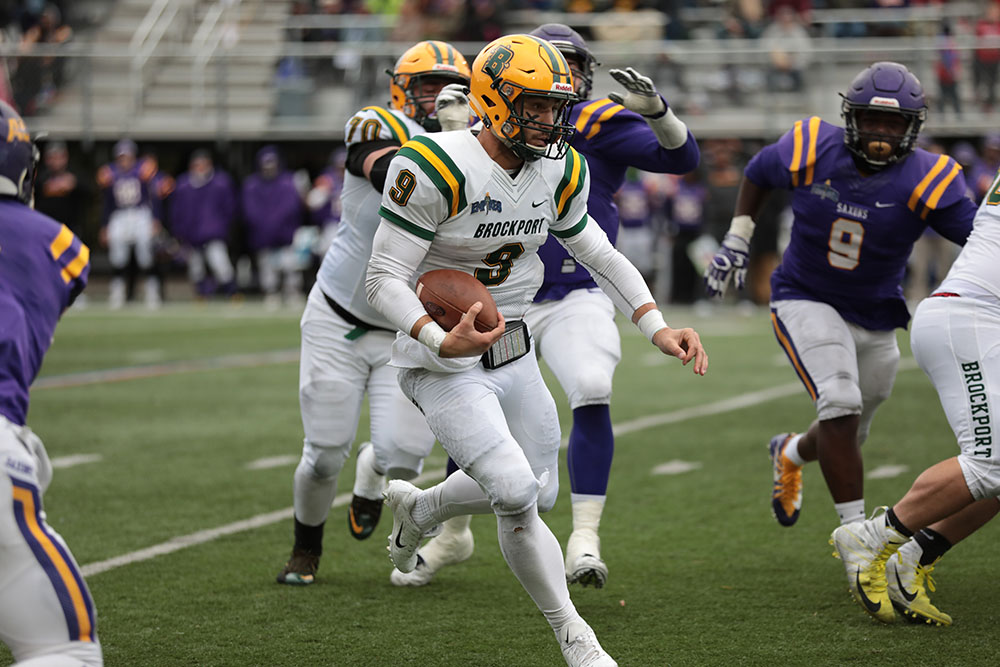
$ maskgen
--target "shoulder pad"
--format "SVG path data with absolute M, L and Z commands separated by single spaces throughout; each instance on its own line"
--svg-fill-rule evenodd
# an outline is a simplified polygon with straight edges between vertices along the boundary
M 571 118 L 577 132 L 586 139 L 590 139 L 601 131 L 602 124 L 614 116 L 626 110 L 623 106 L 613 102 L 607 98 L 601 98 L 575 106 Z
M 404 144 L 396 154 L 412 160 L 430 180 L 448 202 L 451 217 L 453 217 L 466 208 L 467 204 L 465 189 L 466 177 L 450 155 L 433 139 L 426 135 L 418 135 Z
M 402 144 L 411 138 L 412 132 L 405 122 L 391 111 L 377 106 L 369 106 L 358 111 L 347 123 L 345 127 L 345 142 L 348 146 L 359 143 L 378 140 L 394 140 Z
M 912 157 L 917 165 L 915 171 L 911 172 L 914 178 L 920 179 L 910 192 L 907 202 L 907 206 L 911 211 L 920 212 L 921 218 L 925 219 L 930 211 L 936 209 L 945 193 L 963 168 L 953 159 L 947 155 L 936 155 L 917 148 Z

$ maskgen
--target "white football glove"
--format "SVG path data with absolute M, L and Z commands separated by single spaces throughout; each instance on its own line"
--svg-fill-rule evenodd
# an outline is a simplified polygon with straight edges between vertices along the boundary
M 440 91 L 435 100 L 436 116 L 443 131 L 451 131 L 464 129 L 468 127 L 471 114 L 468 95 L 469 88 L 461 84 L 449 84 Z
M 614 69 L 609 70 L 609 74 L 621 85 L 625 88 L 626 92 L 624 96 L 616 92 L 609 93 L 608 98 L 630 110 L 645 117 L 661 116 L 666 112 L 667 106 L 665 101 L 656 89 L 652 81 L 629 66 L 626 70 Z

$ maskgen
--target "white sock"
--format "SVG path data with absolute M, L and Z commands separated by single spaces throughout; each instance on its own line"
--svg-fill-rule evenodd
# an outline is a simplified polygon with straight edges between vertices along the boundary
M 797 434 L 791 438 L 785 447 L 783 453 L 793 464 L 801 467 L 807 462 L 801 458 L 798 449 L 798 445 L 804 434 Z
M 498 516 L 498 537 L 501 551 L 508 565 L 537 606 L 547 616 L 552 613 L 560 619 L 567 605 L 571 605 L 565 574 L 561 549 L 557 540 L 546 524 L 538 516 L 537 507 L 533 505 L 529 510 L 513 516 Z
M 312 468 L 301 461 L 295 470 L 293 485 L 294 509 L 295 516 L 301 523 L 311 526 L 317 526 L 325 521 L 330 509 L 337 490 L 337 475 L 322 479 L 316 478 L 312 473 Z
M 361 448 L 357 456 L 355 481 L 353 489 L 353 495 L 372 500 L 376 500 L 380 498 L 384 487 L 385 481 L 384 475 L 376 470 L 375 466 L 376 462 L 374 448 L 370 443 L 365 443 Z
M 571 601 L 563 607 L 554 611 L 547 611 L 543 610 L 543 614 L 553 630 L 558 634 L 560 629 L 568 623 L 579 620 L 584 621 Z
M 606 496 L 600 496 L 577 494 L 571 494 L 571 503 L 573 519 L 573 531 L 589 530 L 597 534 L 605 501 Z
M 488 514 L 493 512 L 490 500 L 476 481 L 459 469 L 442 482 L 424 491 L 418 496 L 410 515 L 419 528 L 427 529 L 454 517 L 473 514 Z
M 841 503 L 835 503 L 835 507 L 840 519 L 841 525 L 859 521 L 864 521 L 866 517 L 865 512 L 865 502 L 863 498 L 858 500 Z

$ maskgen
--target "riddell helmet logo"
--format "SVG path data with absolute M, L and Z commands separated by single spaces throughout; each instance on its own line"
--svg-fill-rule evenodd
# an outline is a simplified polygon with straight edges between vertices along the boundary
M 459 71 L 458 67 L 454 65 L 450 64 L 439 63 L 435 63 L 432 68 L 433 71 L 445 71 L 458 73 Z
M 552 85 L 550 90 L 554 92 L 567 93 L 573 93 L 574 89 L 572 85 L 568 83 L 558 82 L 554 82 Z
M 869 102 L 869 106 L 878 106 L 889 107 L 897 109 L 901 107 L 897 99 L 878 96 L 873 96 Z

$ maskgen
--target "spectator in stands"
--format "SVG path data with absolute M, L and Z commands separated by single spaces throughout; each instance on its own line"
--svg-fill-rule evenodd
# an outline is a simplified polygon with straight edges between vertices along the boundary
M 311 222 L 320 229 L 320 239 L 317 253 L 321 259 L 329 246 L 341 218 L 342 209 L 341 204 L 341 194 L 343 186 L 347 152 L 344 148 L 337 148 L 331 155 L 329 165 L 315 180 L 307 197 L 306 201 L 310 214 Z
M 975 32 L 980 47 L 974 51 L 973 76 L 974 86 L 977 100 L 985 112 L 992 113 L 995 105 L 998 74 L 1000 67 L 1000 4 L 992 2 L 986 7 L 985 16 L 976 23 Z
M 654 236 L 651 222 L 652 214 L 649 194 L 641 179 L 638 170 L 630 167 L 626 174 L 626 180 L 614 196 L 614 200 L 618 208 L 620 225 L 616 247 L 640 272 L 648 284 L 652 284 L 653 272 L 653 258 Z
M 702 268 L 695 265 L 690 256 L 689 250 L 693 242 L 704 233 L 704 221 L 706 201 L 708 192 L 703 182 L 704 176 L 701 170 L 695 170 L 678 179 L 676 190 L 668 203 L 668 213 L 672 238 L 671 285 L 671 302 L 679 304 L 692 304 L 702 296 Z
M 770 51 L 770 64 L 767 75 L 768 89 L 773 92 L 798 92 L 802 90 L 803 84 L 802 72 L 808 65 L 811 59 L 811 37 L 801 21 L 800 17 L 791 6 L 784 5 L 776 12 L 774 21 L 763 31 L 761 38 Z
M 92 193 L 86 182 L 79 177 L 76 172 L 69 167 L 69 154 L 66 144 L 61 141 L 51 141 L 45 147 L 43 153 L 44 161 L 36 179 L 35 196 L 35 209 L 68 226 L 73 233 L 80 238 L 84 237 L 81 225 L 81 216 L 86 203 Z
M 506 34 L 504 16 L 506 8 L 506 2 L 502 0 L 466 0 L 465 4 L 463 21 L 457 33 L 457 40 L 461 41 L 480 42 L 488 43 L 501 36 Z
M 800 17 L 804 24 L 808 24 L 811 20 L 811 14 L 813 6 L 812 0 L 770 0 L 767 11 L 772 20 L 777 20 L 779 14 L 787 9 L 791 9 L 796 16 Z
M 988 192 L 990 187 L 1000 168 L 1000 134 L 992 133 L 985 136 L 983 140 L 980 159 L 973 168 L 967 177 L 968 181 L 972 183 L 975 193 L 975 200 L 981 202 Z
M 280 286 L 286 303 L 293 305 L 302 300 L 302 278 L 292 246 L 295 232 L 301 224 L 304 213 L 304 203 L 291 171 L 283 169 L 277 149 L 273 146 L 265 146 L 259 150 L 256 157 L 257 171 L 246 179 L 243 185 L 241 200 L 243 216 L 247 226 L 248 246 L 255 255 L 260 286 L 264 294 L 265 305 L 271 309 L 281 304 Z
M 234 272 L 227 245 L 231 225 L 236 215 L 237 201 L 235 186 L 228 173 L 215 167 L 209 150 L 199 149 L 191 155 L 188 171 L 180 176 L 170 202 L 170 228 L 175 238 L 183 244 L 187 258 L 188 276 L 199 297 L 207 297 L 219 291 L 231 296 L 235 290 Z M 206 266 L 211 272 L 210 278 Z
M 939 103 L 942 114 L 951 106 L 957 116 L 961 117 L 961 104 L 958 86 L 961 70 L 961 60 L 952 33 L 951 25 L 945 21 L 941 25 L 938 37 L 938 57 L 934 67 L 938 83 L 940 96 Z
M 36 44 L 51 45 L 66 43 L 72 36 L 72 29 L 62 23 L 61 12 L 55 4 L 49 3 L 44 8 L 36 24 L 27 29 L 24 33 L 20 42 L 18 65 L 14 80 L 14 91 L 15 101 L 22 114 L 32 114 L 49 102 L 62 82 L 65 60 L 54 56 L 31 56 Z

